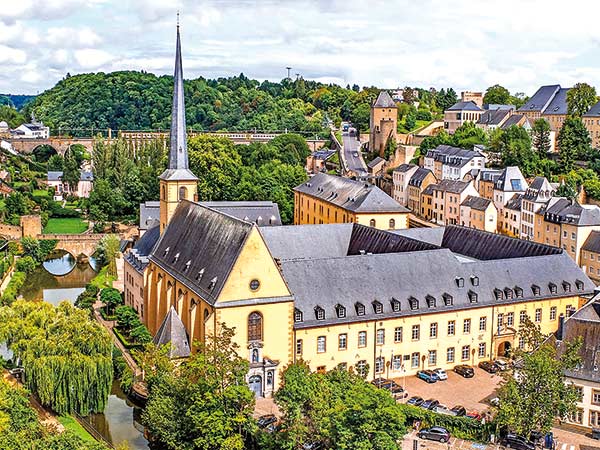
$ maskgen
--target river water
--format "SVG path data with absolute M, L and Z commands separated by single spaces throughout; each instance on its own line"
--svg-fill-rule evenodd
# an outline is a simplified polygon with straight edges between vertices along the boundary
M 26 284 L 20 292 L 26 300 L 39 301 L 45 301 L 57 306 L 63 299 L 73 303 L 86 286 L 96 275 L 96 262 L 92 257 L 89 263 L 83 263 L 77 264 L 73 256 L 66 252 L 58 251 L 53 253 L 43 265 L 27 276 Z M 144 450 L 150 448 L 143 434 L 143 428 L 139 423 L 140 409 L 131 403 L 121 389 L 118 381 L 114 381 L 112 387 L 104 413 L 91 415 L 85 419 L 89 423 L 108 441 L 116 447 L 123 441 L 127 441 L 131 450 Z M 7 356 L 10 351 L 0 344 L 0 356 Z

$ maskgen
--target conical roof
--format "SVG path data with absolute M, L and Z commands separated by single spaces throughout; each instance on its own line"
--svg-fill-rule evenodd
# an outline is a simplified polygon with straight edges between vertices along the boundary
M 396 108 L 396 104 L 395 103 L 387 91 L 386 92 L 385 90 L 380 92 L 378 97 L 375 103 L 374 102 L 374 107 L 391 108 Z
M 169 311 L 157 332 L 153 340 L 154 344 L 160 346 L 170 344 L 170 349 L 168 355 L 171 359 L 185 358 L 190 356 L 190 347 L 186 329 L 175 309 L 171 306 Z

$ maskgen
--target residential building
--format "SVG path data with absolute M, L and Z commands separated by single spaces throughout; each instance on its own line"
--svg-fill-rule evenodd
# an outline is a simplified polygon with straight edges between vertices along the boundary
M 509 200 L 505 205 L 503 209 L 503 213 L 501 229 L 499 231 L 507 235 L 515 237 L 519 237 L 521 228 L 521 213 L 524 194 L 516 193 Z
M 600 148 L 600 102 L 598 102 L 586 113 L 581 117 L 589 133 L 592 140 L 592 147 L 597 149 Z
M 476 104 L 479 108 L 483 108 L 483 99 L 484 95 L 483 92 L 466 91 L 462 91 L 464 92 L 461 92 L 461 101 L 464 102 L 472 102 Z
M 483 169 L 478 172 L 474 178 L 474 182 L 480 196 L 487 199 L 494 200 L 494 193 L 493 193 L 496 181 L 502 174 L 502 170 L 494 169 Z M 466 179 L 463 181 L 467 181 Z
M 569 90 L 568 88 L 562 88 L 557 91 L 552 100 L 544 110 L 542 113 L 541 117 L 547 120 L 550 124 L 551 131 L 559 132 L 567 116 L 567 94 Z
M 437 181 L 431 171 L 427 169 L 419 167 L 410 178 L 408 182 L 408 202 L 407 207 L 417 215 L 423 215 L 424 211 L 422 210 L 421 199 L 423 190 L 427 188 L 429 185 L 433 184 Z
M 466 174 L 477 169 L 483 169 L 485 166 L 485 157 L 481 152 L 474 150 L 469 150 L 446 145 L 440 145 L 435 148 L 428 150 L 424 158 L 424 167 L 432 171 L 435 176 L 438 180 L 448 179 L 453 180 L 463 180 Z
M 476 124 L 477 127 L 482 129 L 486 131 L 491 131 L 501 127 L 514 113 L 514 106 L 513 109 L 503 108 L 492 109 L 486 110 L 482 113 L 479 119 Z
M 591 231 L 591 232 L 585 241 L 581 249 L 581 257 L 580 266 L 582 269 L 588 276 L 593 281 L 598 285 L 600 285 L 600 231 Z
M 515 166 L 509 166 L 504 168 L 494 183 L 493 198 L 494 203 L 498 212 L 498 231 L 502 232 L 506 232 L 512 229 L 520 220 L 513 219 L 510 215 L 514 213 L 515 202 L 520 202 L 518 197 L 511 204 L 511 213 L 505 210 L 507 203 L 513 198 L 515 194 L 524 194 L 528 187 L 527 183 L 519 168 Z M 520 223 L 516 229 L 516 233 L 509 233 L 516 236 L 519 236 Z
M 421 217 L 429 221 L 433 221 L 433 215 L 434 207 L 433 202 L 434 188 L 436 185 L 434 182 L 421 191 Z
M 10 138 L 10 128 L 7 122 L 5 121 L 0 121 L 0 138 Z
M 11 130 L 11 138 L 36 139 L 48 139 L 50 134 L 49 127 L 44 126 L 43 122 L 38 122 L 32 119 L 32 123 L 25 123 L 21 125 L 15 129 Z
M 397 106 L 386 90 L 380 92 L 377 99 L 370 109 L 370 124 L 369 147 L 370 152 L 377 152 L 379 156 L 383 156 L 388 140 L 391 139 L 394 144 L 397 140 Z
M 460 225 L 494 233 L 497 231 L 497 212 L 494 203 L 489 199 L 477 196 L 469 195 L 462 202 L 460 206 Z
M 383 158 L 378 156 L 368 163 L 367 166 L 368 171 L 369 175 L 376 177 L 384 174 L 384 170 L 386 165 L 386 160 Z
M 472 101 L 460 101 L 452 106 L 444 112 L 444 128 L 449 134 L 453 134 L 458 128 L 467 122 L 471 122 L 475 123 L 479 121 L 480 117 L 484 113 L 483 109 Z
M 328 170 L 327 165 L 334 157 L 337 154 L 337 150 L 326 149 L 322 149 L 311 153 L 307 158 L 306 165 L 305 167 L 308 173 L 312 174 L 320 172 L 324 172 Z
M 54 200 L 61 201 L 64 197 L 72 195 L 81 198 L 88 198 L 93 187 L 93 173 L 90 171 L 80 170 L 80 179 L 77 185 L 76 189 L 72 189 L 70 185 L 62 180 L 63 175 L 63 171 L 47 171 L 47 186 L 55 188 Z
M 566 383 L 572 383 L 577 390 L 579 395 L 576 413 L 569 417 L 568 421 L 576 425 L 592 429 L 600 429 L 600 301 L 596 298 L 566 319 L 562 312 L 559 317 L 559 326 L 557 332 L 549 338 L 549 342 L 557 348 L 559 356 L 566 348 L 567 343 L 579 338 L 583 341 L 579 353 L 581 361 L 574 370 L 565 371 Z
M 392 177 L 393 184 L 392 195 L 394 199 L 403 206 L 408 206 L 408 184 L 410 179 L 420 166 L 413 164 L 402 164 L 393 170 Z
M 542 232 L 540 225 L 543 217 L 537 216 L 538 226 L 536 230 L 536 213 L 553 197 L 556 190 L 554 186 L 544 177 L 535 177 L 527 189 L 522 199 L 521 220 L 521 231 L 520 238 L 534 241 L 537 232 L 538 240 Z
M 531 130 L 531 123 L 525 114 L 516 114 L 514 113 L 508 117 L 499 127 L 504 130 L 513 126 L 519 126 L 524 128 L 529 131 Z
M 438 183 L 430 185 L 433 197 L 432 216 L 431 220 L 440 225 L 455 225 L 461 223 L 460 216 L 460 206 L 465 199 L 469 196 L 478 196 L 477 192 L 472 183 L 455 180 L 443 180 Z
M 314 176 L 306 182 L 294 188 L 294 224 L 358 223 L 382 229 L 400 229 L 408 227 L 408 216 L 409 210 L 374 185 L 341 177 L 321 173 Z

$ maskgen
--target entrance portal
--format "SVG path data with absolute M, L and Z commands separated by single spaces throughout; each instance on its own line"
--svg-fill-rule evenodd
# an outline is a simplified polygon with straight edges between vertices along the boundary
M 511 348 L 511 343 L 507 341 L 503 341 L 505 342 L 500 343 L 498 347 L 498 350 L 497 355 L 500 357 L 508 357 L 510 356 Z
M 248 382 L 250 390 L 258 397 L 262 397 L 262 391 L 263 393 L 262 384 L 262 377 L 259 375 L 255 375 L 250 377 Z

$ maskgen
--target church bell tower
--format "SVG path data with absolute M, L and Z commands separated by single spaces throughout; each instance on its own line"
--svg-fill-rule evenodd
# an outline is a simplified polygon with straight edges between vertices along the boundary
M 171 218 L 179 202 L 184 199 L 192 201 L 196 199 L 198 178 L 189 170 L 186 128 L 184 92 L 179 22 L 177 26 L 176 50 L 174 79 L 174 87 L 172 107 L 172 116 L 170 134 L 170 143 L 168 165 L 167 169 L 159 176 L 160 184 L 160 232 L 163 232 Z

